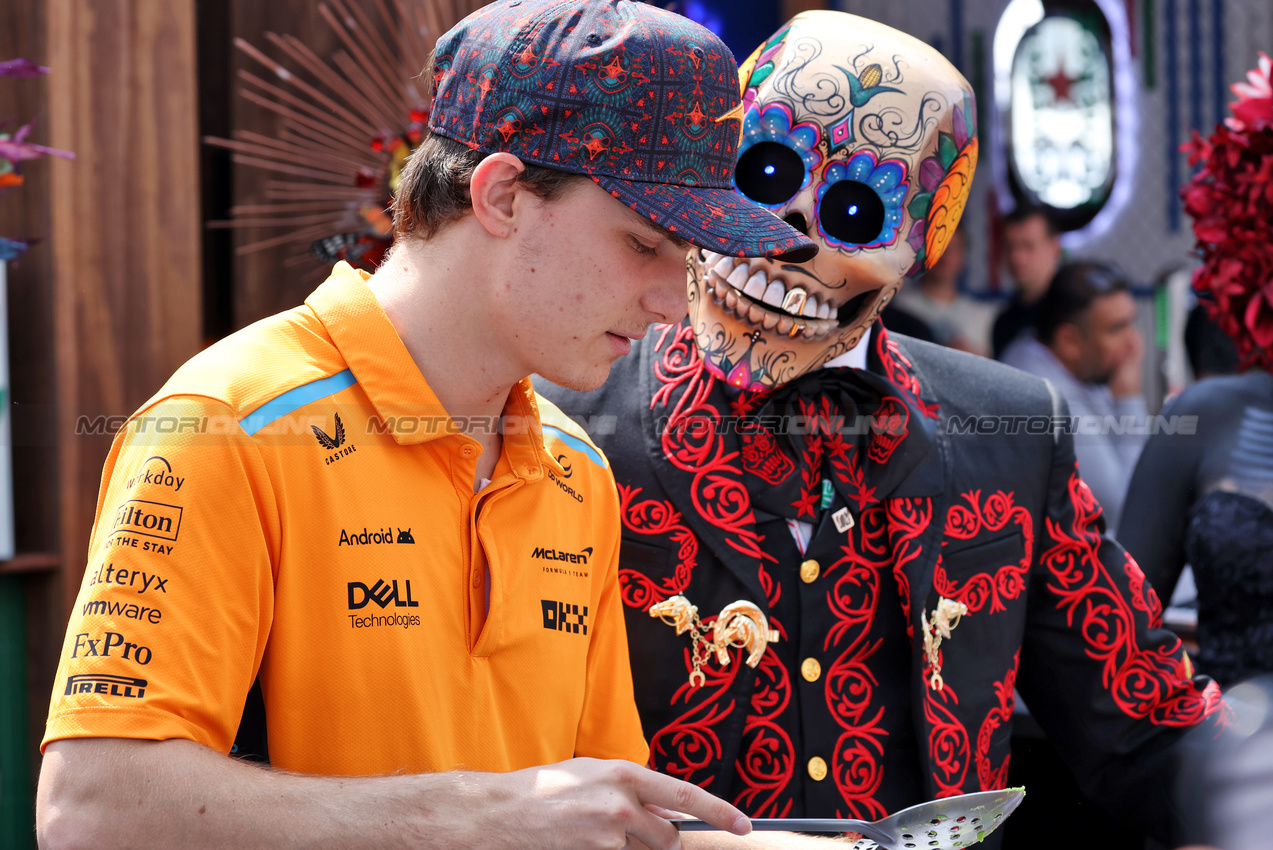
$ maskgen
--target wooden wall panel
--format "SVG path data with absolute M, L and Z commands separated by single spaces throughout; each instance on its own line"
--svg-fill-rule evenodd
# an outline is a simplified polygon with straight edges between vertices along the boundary
M 296 253 L 291 246 L 281 246 L 237 257 L 234 263 L 234 289 L 233 298 L 235 327 L 242 327 L 256 320 L 299 305 L 326 275 L 327 268 L 317 261 L 299 266 L 286 264 L 286 260 Z M 341 47 L 339 41 L 318 11 L 318 0 L 231 0 L 231 28 L 233 33 L 277 60 L 283 60 L 283 53 L 265 39 L 266 32 L 294 36 L 324 59 Z M 231 109 L 232 126 L 274 137 L 282 121 L 272 112 L 237 95 L 241 84 L 236 74 L 242 69 L 268 79 L 268 71 L 230 44 L 235 75 L 233 82 L 235 92 Z M 260 169 L 239 165 L 234 168 L 234 197 L 236 205 L 257 203 L 265 201 L 264 186 L 266 180 L 275 178 Z M 235 247 L 276 235 L 278 230 L 258 228 L 238 231 L 234 235 Z M 375 6 L 365 0 L 352 0 L 373 13 Z
M 18 553 L 55 553 L 58 549 L 57 445 L 54 436 L 55 373 L 54 369 L 52 251 L 50 240 L 49 190 L 51 162 L 44 158 L 23 164 L 24 185 L 0 195 L 0 236 L 37 239 L 20 261 L 8 265 L 8 319 L 12 445 L 0 449 L 12 451 L 15 504 L 15 540 Z M 40 759 L 38 751 L 65 624 L 60 578 L 57 569 L 31 571 L 19 577 L 25 600 L 25 689 L 26 747 L 31 787 L 20 799 L 33 800 Z M 47 66 L 44 3 L 36 0 L 0 3 L 0 58 L 25 57 Z M 48 144 L 47 78 L 0 79 L 0 117 L 35 122 L 31 140 Z M 18 847 L 35 846 L 33 838 Z
M 154 393 L 180 364 L 199 349 L 201 330 L 200 241 L 194 0 L 47 0 L 49 65 L 57 70 L 48 78 L 51 144 L 77 152 L 77 160 L 52 164 L 52 229 L 60 459 L 61 529 L 66 609 L 72 603 L 84 569 L 90 527 L 109 437 L 77 436 L 74 425 L 80 416 L 128 414 Z

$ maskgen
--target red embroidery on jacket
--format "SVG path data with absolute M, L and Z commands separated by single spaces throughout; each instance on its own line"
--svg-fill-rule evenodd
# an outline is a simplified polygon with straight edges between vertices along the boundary
M 953 687 L 947 682 L 941 691 L 936 691 L 929 687 L 924 687 L 924 715 L 929 725 L 929 761 L 932 769 L 931 775 L 938 789 L 937 797 L 942 798 L 965 793 L 963 786 L 968 770 L 970 758 L 970 745 L 967 730 L 947 705 L 958 705 L 958 697 Z M 925 656 L 923 675 L 923 680 L 928 683 L 932 671 L 930 664 Z M 940 664 L 943 660 L 942 651 L 938 650 Z
M 877 463 L 885 463 L 908 434 L 909 411 L 904 404 L 892 397 L 884 397 L 872 423 L 871 429 L 872 433 L 869 452 L 870 459 Z
M 642 535 L 665 535 L 678 545 L 678 562 L 673 574 L 657 584 L 645 574 L 631 569 L 619 569 L 621 597 L 625 605 L 645 612 L 652 605 L 684 591 L 689 584 L 697 560 L 698 540 L 691 530 L 681 522 L 681 515 L 670 502 L 650 499 L 638 502 L 634 501 L 641 490 L 618 482 L 617 489 L 620 497 L 621 519 L 625 528 Z
M 881 325 L 877 325 L 872 332 L 876 335 L 874 341 L 876 352 L 881 362 L 886 378 L 907 396 L 926 418 L 937 418 L 939 405 L 924 401 L 921 397 L 921 385 L 913 373 L 913 365 L 901 352 L 896 342 L 889 339 L 887 334 Z
M 844 555 L 827 568 L 825 575 L 837 579 L 826 600 L 835 619 L 824 640 L 823 649 L 829 654 L 839 652 L 825 673 L 824 695 L 832 718 L 842 731 L 833 751 L 831 774 L 852 818 L 875 820 L 888 814 L 875 798 L 883 779 L 884 729 L 879 726 L 885 707 L 876 697 L 878 682 L 867 663 L 882 643 L 881 639 L 869 640 L 880 597 L 880 581 L 891 566 L 884 509 L 877 504 L 862 512 L 856 526 L 842 548 Z
M 1012 665 L 1002 681 L 994 683 L 994 691 L 999 704 L 990 711 L 979 729 L 975 753 L 975 760 L 980 790 L 999 790 L 1007 787 L 1007 781 L 1010 753 L 1005 754 L 1004 760 L 997 769 L 991 766 L 989 755 L 991 740 L 995 731 L 1010 722 L 1015 701 L 1014 686 L 1019 664 L 1020 648 L 1014 655 Z
M 905 571 L 910 563 L 921 556 L 923 550 L 918 540 L 927 530 L 932 520 L 933 509 L 930 498 L 892 498 L 885 501 L 888 521 L 890 544 L 893 555 L 893 572 L 898 588 L 909 638 L 914 639 L 914 627 L 911 617 L 911 591 Z
M 1150 624 L 1153 606 L 1141 594 L 1133 592 L 1133 599 L 1126 598 L 1098 554 L 1103 541 L 1095 526 L 1101 510 L 1076 468 L 1068 482 L 1068 493 L 1074 517 L 1068 528 L 1050 518 L 1046 521 L 1048 534 L 1054 545 L 1043 553 L 1042 560 L 1052 579 L 1047 588 L 1057 596 L 1057 608 L 1065 611 L 1069 626 L 1078 622 L 1090 658 L 1102 662 L 1102 681 L 1117 707 L 1129 717 L 1149 719 L 1152 723 L 1171 726 L 1191 726 L 1223 708 L 1219 687 L 1213 682 L 1200 691 L 1187 676 L 1178 638 L 1145 649 L 1136 643 L 1137 627 Z M 1137 623 L 1137 610 L 1144 614 L 1143 623 Z
M 731 803 L 747 812 L 750 817 L 787 817 L 794 804 L 794 798 L 788 794 L 784 795 L 795 774 L 795 748 L 779 717 L 790 706 L 791 688 L 789 673 L 780 662 L 772 650 L 765 653 L 757 670 L 757 681 L 750 700 L 750 710 L 744 726 L 741 750 L 735 768 L 744 789 Z
M 678 386 L 685 389 L 677 399 L 661 435 L 661 447 L 665 458 L 675 466 L 693 475 L 690 491 L 691 501 L 697 513 L 726 534 L 725 543 L 746 556 L 775 563 L 778 559 L 760 548 L 762 537 L 754 531 L 754 517 L 739 463 L 739 451 L 726 451 L 722 430 L 720 411 L 708 401 L 716 380 L 702 365 L 695 346 L 693 331 L 687 324 L 666 328 L 657 347 L 664 354 L 653 370 L 661 385 L 651 398 L 651 409 L 667 405 Z
M 672 707 L 682 702 L 688 707 L 684 712 L 653 735 L 650 741 L 650 763 L 655 769 L 705 788 L 716 781 L 723 765 L 721 740 L 715 730 L 716 725 L 732 714 L 736 706 L 735 699 L 725 699 L 741 670 L 747 670 L 741 650 L 731 650 L 731 663 L 723 667 L 714 663 L 701 667 L 706 680 L 700 687 L 694 688 L 687 682 L 678 689 L 672 699 Z M 686 648 L 682 654 L 687 673 L 693 669 L 690 649 Z
M 1032 561 L 1034 539 L 1031 515 L 1026 508 L 1014 504 L 1014 493 L 1000 491 L 988 497 L 983 506 L 979 489 L 961 495 L 970 507 L 956 504 L 948 510 L 944 532 L 947 538 L 958 540 L 972 540 L 982 532 L 1000 532 L 1011 522 L 1015 523 L 1022 535 L 1024 546 L 1023 557 L 1016 563 L 992 567 L 993 572 L 983 572 L 972 575 L 963 584 L 950 580 L 939 556 L 934 575 L 934 585 L 942 596 L 964 603 L 972 613 L 980 611 L 989 599 L 991 614 L 1007 610 L 1003 600 L 1015 600 L 1025 590 L 1026 580 Z

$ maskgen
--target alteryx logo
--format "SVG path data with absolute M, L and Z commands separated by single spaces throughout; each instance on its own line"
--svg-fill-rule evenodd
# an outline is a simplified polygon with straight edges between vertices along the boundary
M 588 564 L 593 551 L 593 547 L 586 547 L 579 552 L 575 553 L 543 547 L 536 547 L 533 551 L 531 557 L 535 559 L 540 559 L 580 564 Z

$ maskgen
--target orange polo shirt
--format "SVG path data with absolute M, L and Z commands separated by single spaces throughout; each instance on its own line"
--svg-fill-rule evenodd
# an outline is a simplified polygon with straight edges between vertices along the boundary
M 617 581 L 619 514 L 613 479 L 605 459 L 580 428 L 521 382 L 511 393 L 502 417 L 503 447 L 492 481 L 477 495 L 472 491 L 479 447 L 442 408 L 359 273 L 342 263 L 302 307 L 259 322 L 214 345 L 185 364 L 118 434 L 105 467 L 86 574 L 67 629 L 44 741 L 75 737 L 186 738 L 229 753 L 249 689 L 259 674 L 266 709 L 270 762 L 299 772 L 347 775 L 465 769 L 505 771 L 581 756 L 648 760 L 635 707 Z

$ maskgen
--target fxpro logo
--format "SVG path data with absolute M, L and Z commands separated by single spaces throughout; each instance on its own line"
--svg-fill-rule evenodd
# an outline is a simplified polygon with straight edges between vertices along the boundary
M 565 562 L 577 564 L 588 564 L 593 551 L 593 547 L 586 547 L 577 553 L 568 552 L 544 547 L 537 547 L 533 550 L 531 558 Z
M 144 679 L 108 674 L 82 674 L 68 676 L 65 692 L 66 696 L 91 693 L 139 699 L 144 697 L 148 682 Z
M 181 507 L 156 502 L 133 499 L 125 502 L 117 509 L 111 534 L 125 532 L 175 541 L 178 537 L 183 511 Z

